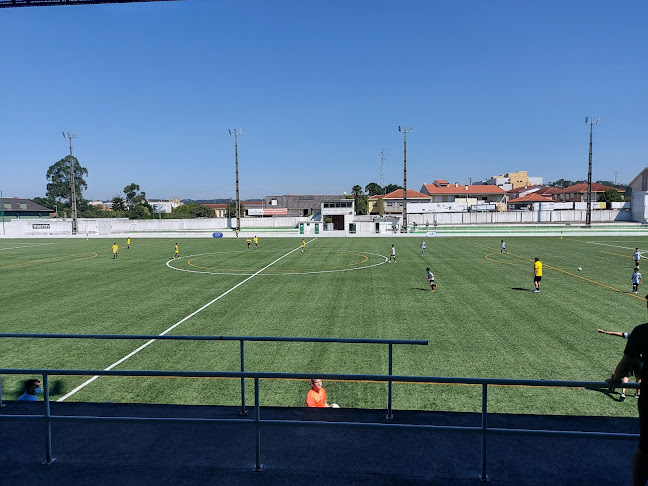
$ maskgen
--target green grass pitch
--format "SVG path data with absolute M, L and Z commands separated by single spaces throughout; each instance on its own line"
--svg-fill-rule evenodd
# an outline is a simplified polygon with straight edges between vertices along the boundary
M 646 304 L 641 295 L 631 295 L 632 249 L 646 246 L 645 238 L 608 237 L 584 238 L 508 237 L 508 255 L 500 255 L 498 238 L 427 238 L 427 256 L 420 255 L 420 238 L 308 238 L 304 254 L 298 249 L 301 238 L 261 238 L 258 248 L 247 249 L 245 239 L 188 238 L 184 240 L 133 238 L 130 251 L 122 238 L 118 258 L 112 260 L 112 239 L 29 239 L 0 241 L 1 319 L 3 332 L 159 334 L 226 292 L 231 291 L 172 330 L 170 334 L 195 335 L 389 338 L 430 340 L 429 346 L 394 346 L 394 374 L 406 375 L 600 381 L 608 377 L 624 351 L 625 340 L 596 333 L 597 328 L 626 332 L 646 320 Z M 246 343 L 246 370 L 314 373 L 387 374 L 387 345 L 353 344 Z M 102 377 L 69 397 L 68 401 L 97 401 L 235 405 L 240 402 L 240 379 L 136 378 Z M 104 369 L 135 350 L 143 341 L 0 339 L 2 367 Z M 635 399 L 617 402 L 618 395 L 575 389 L 489 387 L 490 412 L 630 416 L 636 415 Z M 239 371 L 239 342 L 192 342 L 156 341 L 114 369 Z M 479 411 L 481 391 L 479 386 L 395 384 L 394 409 Z M 386 384 L 329 381 L 324 384 L 330 399 L 346 408 L 385 408 Z M 309 383 L 302 380 L 261 381 L 262 406 L 303 406 Z M 53 377 L 55 400 L 85 381 L 86 377 Z M 14 400 L 20 393 L 22 376 L 4 376 L 2 397 Z M 545 265 L 541 293 L 532 293 L 532 261 L 537 255 Z M 424 269 L 429 265 L 437 278 L 438 290 L 431 294 Z M 396 245 L 397 263 L 385 263 L 392 243 Z M 169 265 L 176 240 L 180 245 L 180 258 Z M 254 403 L 251 385 L 247 394 L 248 404 Z

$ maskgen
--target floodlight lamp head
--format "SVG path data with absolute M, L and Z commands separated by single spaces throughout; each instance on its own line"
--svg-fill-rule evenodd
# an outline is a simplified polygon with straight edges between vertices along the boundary
M 232 130 L 230 129 L 228 129 L 228 132 L 231 136 L 232 134 Z
M 585 117 L 585 124 L 588 124 L 588 117 Z
M 599 118 L 598 116 L 597 121 L 596 123 L 599 124 L 600 120 L 600 116 Z
M 65 132 L 62 132 L 63 137 L 66 137 Z
M 398 131 L 401 132 L 402 130 L 401 131 L 401 126 L 398 126 Z

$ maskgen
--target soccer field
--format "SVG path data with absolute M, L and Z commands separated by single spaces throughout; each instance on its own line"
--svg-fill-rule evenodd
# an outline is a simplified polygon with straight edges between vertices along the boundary
M 1 332 L 159 334 L 178 324 L 168 334 L 198 335 L 364 338 L 429 340 L 429 346 L 394 346 L 394 375 L 404 375 L 602 381 L 610 375 L 623 352 L 625 340 L 596 333 L 597 328 L 624 332 L 647 320 L 644 293 L 631 294 L 632 252 L 648 245 L 645 237 L 609 237 L 508 237 L 508 254 L 500 255 L 499 238 L 427 238 L 427 255 L 421 256 L 420 238 L 307 238 L 305 252 L 300 252 L 300 238 L 261 238 L 258 248 L 247 249 L 245 239 L 179 239 L 180 259 L 173 260 L 174 239 L 133 239 L 130 251 L 122 238 L 117 259 L 112 259 L 112 239 L 0 240 Z M 387 374 L 387 346 L 370 344 L 272 343 L 246 343 L 246 371 L 365 374 Z M 240 403 L 240 379 L 135 378 L 101 377 L 65 400 L 235 405 Z M 105 369 L 143 345 L 143 341 L 12 339 L 0 339 L 2 368 L 40 368 Z M 636 416 L 636 400 L 616 401 L 617 395 L 588 390 L 489 386 L 489 412 L 629 416 Z M 239 371 L 239 342 L 156 341 L 125 360 L 114 369 Z M 393 384 L 395 409 L 479 411 L 481 387 L 466 385 Z M 329 399 L 349 408 L 385 408 L 386 384 L 325 381 Z M 302 380 L 262 380 L 261 403 L 265 406 L 302 406 L 310 383 Z M 88 377 L 54 377 L 53 399 L 62 398 Z M 22 376 L 4 376 L 2 382 L 4 399 L 15 399 L 20 393 Z M 541 293 L 532 293 L 533 258 L 538 256 L 544 265 Z M 438 289 L 431 294 L 424 269 L 429 266 L 436 277 Z M 386 263 L 392 242 L 396 248 L 397 263 Z

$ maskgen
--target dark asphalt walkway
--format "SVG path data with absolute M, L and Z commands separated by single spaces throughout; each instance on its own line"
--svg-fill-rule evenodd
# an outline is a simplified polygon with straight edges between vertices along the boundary
M 48 467 L 40 464 L 45 458 L 45 427 L 43 422 L 2 419 L 1 415 L 42 413 L 43 403 L 8 402 L 0 411 L 0 486 L 99 485 L 139 486 L 218 485 L 416 485 L 420 484 L 457 485 L 479 484 L 480 462 L 480 436 L 475 433 L 429 430 L 264 425 L 261 432 L 261 472 L 255 472 L 255 433 L 253 425 L 194 423 L 57 422 L 53 424 L 53 452 L 56 462 Z M 588 485 L 631 484 L 631 458 L 636 445 L 635 441 L 577 439 L 557 437 L 491 436 L 488 440 L 488 476 L 492 485 Z M 93 415 L 97 416 L 239 418 L 237 407 L 52 403 L 53 415 Z M 573 417 L 491 414 L 488 426 L 502 427 L 638 433 L 638 419 L 598 417 Z M 322 420 L 385 423 L 384 411 L 375 410 L 262 408 L 262 419 Z M 464 413 L 396 411 L 394 423 L 480 426 L 480 414 Z

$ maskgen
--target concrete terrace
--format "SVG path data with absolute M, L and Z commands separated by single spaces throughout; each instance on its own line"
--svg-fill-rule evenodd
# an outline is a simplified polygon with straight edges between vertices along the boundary
M 309 426 L 307 421 L 386 423 L 385 410 L 260 408 L 262 420 L 287 419 L 304 421 L 304 425 L 293 426 L 264 424 L 261 430 L 261 472 L 254 472 L 255 452 L 254 408 L 245 419 L 238 417 L 238 407 L 86 403 L 52 403 L 52 414 L 59 416 L 99 416 L 224 418 L 249 421 L 245 425 L 213 423 L 78 422 L 60 421 L 53 422 L 53 457 L 58 459 L 50 466 L 41 465 L 45 458 L 45 425 L 39 420 L 22 421 L 6 419 L 2 416 L 43 413 L 43 403 L 10 402 L 0 412 L 0 482 L 1 486 L 98 485 L 134 486 L 139 485 L 313 485 L 480 485 L 480 435 L 475 433 L 422 429 L 388 429 Z M 618 440 L 490 435 L 488 439 L 488 476 L 492 485 L 590 485 L 629 484 L 631 480 L 631 458 L 636 446 L 636 440 Z M 491 414 L 488 427 L 494 427 L 638 433 L 638 418 L 507 415 Z M 481 415 L 473 413 L 396 411 L 392 423 L 480 426 Z

